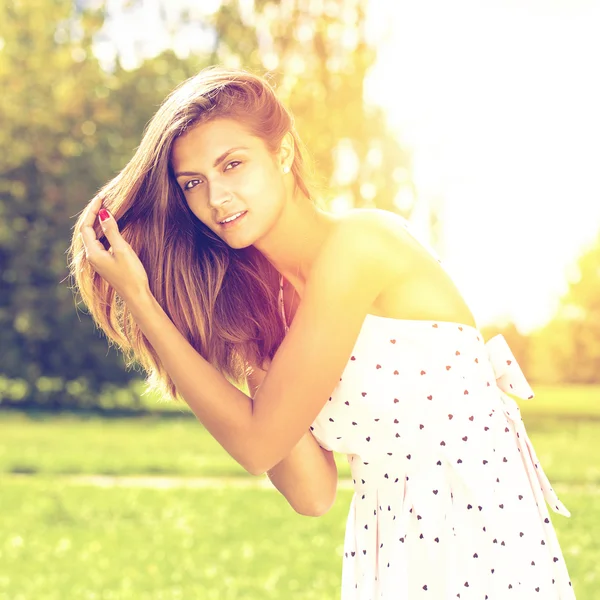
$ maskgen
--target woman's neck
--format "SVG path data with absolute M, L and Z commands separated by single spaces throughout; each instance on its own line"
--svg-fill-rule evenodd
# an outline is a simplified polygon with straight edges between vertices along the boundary
M 288 203 L 277 224 L 268 237 L 254 245 L 275 267 L 296 290 L 300 296 L 313 264 L 332 229 L 340 220 L 339 216 L 324 211 L 315 206 L 310 200 L 304 198 Z

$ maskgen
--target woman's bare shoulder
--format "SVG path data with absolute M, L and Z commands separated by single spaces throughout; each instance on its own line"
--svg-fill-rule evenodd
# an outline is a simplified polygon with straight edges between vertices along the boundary
M 343 248 L 344 244 L 339 244 L 339 240 L 346 240 L 351 243 L 359 237 L 361 241 L 371 243 L 377 248 L 382 261 L 390 261 L 396 270 L 401 269 L 405 258 L 407 268 L 414 263 L 415 240 L 407 228 L 407 220 L 399 214 L 382 209 L 374 208 L 354 208 L 340 215 L 332 238 L 333 248 Z
M 395 228 L 404 226 L 407 222 L 405 218 L 398 214 L 384 209 L 376 208 L 353 208 L 339 215 L 339 223 L 350 222 L 369 224 L 380 224 L 385 227 Z

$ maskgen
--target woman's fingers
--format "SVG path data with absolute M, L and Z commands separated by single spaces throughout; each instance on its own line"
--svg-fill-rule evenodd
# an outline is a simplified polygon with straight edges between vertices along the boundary
M 88 226 L 83 226 L 80 230 L 80 235 L 82 239 L 86 256 L 91 262 L 97 259 L 97 257 L 103 253 L 109 254 L 105 249 L 102 243 L 98 240 L 92 227 Z
M 82 239 L 86 256 L 92 263 L 103 254 L 110 254 L 104 247 L 102 243 L 98 240 L 93 226 L 101 205 L 101 201 L 99 197 L 95 197 L 88 205 L 86 209 L 81 223 L 79 229 L 79 233 Z
M 120 250 L 128 248 L 129 244 L 124 239 L 121 235 L 118 229 L 118 226 L 115 220 L 107 209 L 100 209 L 99 214 L 99 218 L 102 229 L 111 246 L 112 249 L 116 252 Z
M 130 244 L 122 236 L 115 220 L 108 210 L 101 207 L 102 202 L 98 199 L 94 199 L 90 203 L 82 220 L 79 233 L 82 239 L 87 260 L 94 270 L 98 274 L 124 299 L 135 297 L 137 294 L 144 293 L 149 289 L 148 276 L 142 263 Z M 98 218 L 102 229 L 109 244 L 108 251 L 97 238 L 95 228 L 94 218 Z
M 85 211 L 80 227 L 80 231 L 86 226 L 93 227 L 98 212 L 101 207 L 101 200 L 99 196 L 96 197 L 90 201 Z

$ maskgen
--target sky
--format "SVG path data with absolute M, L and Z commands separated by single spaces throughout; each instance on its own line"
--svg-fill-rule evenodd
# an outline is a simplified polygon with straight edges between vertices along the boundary
M 378 62 L 369 75 L 367 99 L 384 107 L 402 144 L 412 149 L 418 203 L 440 210 L 445 232 L 439 251 L 480 326 L 512 319 L 524 334 L 550 320 L 570 278 L 577 276 L 576 259 L 600 231 L 600 1 L 504 0 L 482 2 L 420 0 L 412 2 L 371 2 L 369 33 L 379 41 Z
M 480 326 L 512 320 L 524 334 L 550 321 L 571 278 L 577 277 L 576 260 L 600 231 L 600 0 L 444 0 L 370 0 L 366 30 L 379 52 L 365 86 L 366 101 L 383 106 L 400 143 L 411 150 L 417 203 L 413 221 L 427 239 L 427 230 L 422 226 L 430 209 L 440 213 L 444 234 L 437 249 Z M 199 3 L 188 0 L 142 0 L 125 9 L 123 0 L 109 0 L 109 21 L 95 51 L 109 66 L 114 59 L 116 39 L 124 65 L 134 69 L 143 56 L 153 56 L 175 40 L 175 51 L 183 57 L 190 51 L 205 51 L 215 42 L 211 30 L 198 30 L 197 21 L 217 8 L 220 0 L 207 0 Z M 181 6 L 192 7 L 196 22 L 183 31 L 175 16 Z M 176 37 L 162 30 L 160 13 L 173 16 Z M 252 0 L 243 0 L 244 10 L 251 10 Z

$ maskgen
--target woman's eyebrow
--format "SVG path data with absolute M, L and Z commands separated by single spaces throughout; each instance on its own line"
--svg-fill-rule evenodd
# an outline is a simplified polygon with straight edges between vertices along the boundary
M 235 151 L 245 149 L 250 149 L 247 147 L 235 147 L 229 149 L 218 157 L 213 164 L 213 167 L 217 167 L 227 156 Z M 182 176 L 189 176 L 200 175 L 201 173 L 190 171 L 175 172 L 175 177 L 178 178 Z

